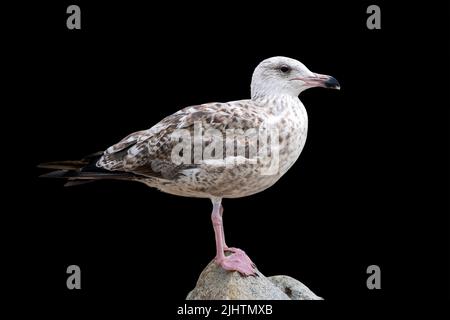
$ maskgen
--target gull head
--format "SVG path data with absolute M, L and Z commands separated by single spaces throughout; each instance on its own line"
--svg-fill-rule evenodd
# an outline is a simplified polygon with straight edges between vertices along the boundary
M 255 69 L 252 77 L 251 88 L 251 93 L 252 99 L 268 96 L 289 95 L 297 97 L 304 90 L 315 87 L 322 87 L 340 90 L 340 86 L 337 80 L 331 76 L 311 72 L 303 63 L 291 58 L 278 56 L 263 60 Z

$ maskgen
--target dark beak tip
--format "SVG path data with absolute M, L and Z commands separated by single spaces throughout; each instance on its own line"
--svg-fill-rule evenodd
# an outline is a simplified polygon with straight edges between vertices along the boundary
M 333 77 L 330 76 L 328 80 L 324 81 L 326 82 L 324 83 L 326 88 L 335 89 L 340 90 L 340 85 L 338 81 Z

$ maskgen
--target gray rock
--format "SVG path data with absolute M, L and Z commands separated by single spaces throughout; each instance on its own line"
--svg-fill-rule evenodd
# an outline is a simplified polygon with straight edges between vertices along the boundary
M 277 276 L 272 276 L 268 278 L 271 282 L 285 293 L 292 300 L 324 300 L 315 294 L 305 285 L 299 281 L 291 277 L 283 275 L 279 275 Z
M 267 278 L 261 272 L 257 271 L 257 276 L 244 277 L 237 272 L 233 272 L 227 271 L 218 266 L 212 260 L 208 265 L 201 273 L 195 288 L 188 294 L 186 300 L 322 300 L 304 285 L 300 282 L 288 276 L 275 276 Z

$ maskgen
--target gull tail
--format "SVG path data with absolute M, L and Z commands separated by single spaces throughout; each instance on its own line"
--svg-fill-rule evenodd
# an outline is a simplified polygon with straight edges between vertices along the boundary
M 58 161 L 54 162 L 42 163 L 37 166 L 40 168 L 48 169 L 65 170 L 75 170 L 80 169 L 87 165 L 89 163 L 81 160 L 79 161 Z
M 130 180 L 135 180 L 135 176 L 125 172 L 119 171 L 110 171 L 97 167 L 96 164 L 103 152 L 99 152 L 94 154 L 87 156 L 80 160 L 70 161 L 59 161 L 43 163 L 38 165 L 39 168 L 51 169 L 55 170 L 39 176 L 43 178 L 53 178 L 66 179 L 67 181 L 64 186 L 75 186 L 101 180 L 109 179 Z

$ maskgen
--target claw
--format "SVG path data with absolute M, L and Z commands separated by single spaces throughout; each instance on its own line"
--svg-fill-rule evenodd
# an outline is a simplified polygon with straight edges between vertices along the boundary
M 256 275 L 256 269 L 253 262 L 250 259 L 241 249 L 232 248 L 235 249 L 232 254 L 220 258 L 216 258 L 216 263 L 220 265 L 223 269 L 231 271 L 237 271 L 243 276 Z

